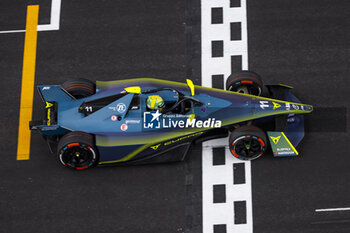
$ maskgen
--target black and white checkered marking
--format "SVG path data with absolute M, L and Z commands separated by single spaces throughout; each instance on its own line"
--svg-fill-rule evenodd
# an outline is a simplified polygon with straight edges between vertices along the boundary
M 203 233 L 221 233 L 228 232 L 253 233 L 251 185 L 251 167 L 249 161 L 242 161 L 237 159 L 232 156 L 228 148 L 228 139 L 216 139 L 203 143 Z M 201 0 L 202 11 L 202 85 L 205 86 L 219 88 L 225 88 L 225 82 L 227 77 L 232 73 L 242 70 L 248 70 L 247 35 L 246 0 L 225 0 L 221 1 Z

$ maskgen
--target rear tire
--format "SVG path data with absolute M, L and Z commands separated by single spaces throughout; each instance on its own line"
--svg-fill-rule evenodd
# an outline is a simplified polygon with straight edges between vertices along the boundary
M 92 95 L 95 94 L 95 90 L 96 86 L 95 83 L 89 80 L 85 79 L 81 79 L 77 80 L 67 81 L 61 85 L 63 86 L 62 87 L 70 94 L 77 99 L 79 99 L 87 97 Z
M 265 132 L 259 128 L 255 126 L 249 125 L 245 125 L 238 128 L 231 132 L 229 139 L 229 147 L 232 155 L 239 159 L 244 160 L 251 160 L 256 159 L 261 156 L 265 152 L 267 145 L 267 140 Z
M 226 90 L 241 93 L 253 95 L 260 96 L 262 92 L 263 84 L 261 77 L 256 73 L 248 71 L 242 71 L 238 73 L 231 74 L 226 81 Z
M 86 169 L 97 165 L 99 159 L 97 150 L 94 143 L 94 139 L 92 135 L 82 132 L 75 131 L 77 132 L 71 132 L 63 136 L 58 143 L 57 152 L 58 159 L 62 165 L 73 169 L 80 170 Z

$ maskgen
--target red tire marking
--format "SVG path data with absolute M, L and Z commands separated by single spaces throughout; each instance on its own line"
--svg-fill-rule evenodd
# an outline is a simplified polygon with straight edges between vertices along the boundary
M 67 145 L 68 147 L 69 148 L 75 146 L 80 146 L 80 143 L 72 143 Z
M 264 141 L 260 138 L 258 138 L 258 141 L 261 143 L 262 147 L 265 147 L 265 145 Z
M 73 83 L 75 84 L 71 84 L 66 87 L 68 88 L 72 86 L 85 86 L 91 88 L 92 88 L 89 84 L 79 83 Z
M 234 151 L 235 150 L 231 150 L 231 152 L 236 158 L 240 158 L 239 157 Z
M 90 85 L 86 84 L 72 84 L 68 86 L 65 88 L 67 90 L 79 87 L 85 88 L 90 90 L 94 90 L 93 89 Z
M 253 81 L 243 80 L 242 79 L 241 83 L 246 83 L 253 84 Z
M 86 89 L 90 91 L 94 91 L 93 90 L 92 88 L 78 85 L 76 86 L 71 86 L 66 88 L 65 87 L 66 91 L 72 90 L 70 89 L 81 88 Z
M 83 166 L 85 167 L 80 167 L 76 168 L 76 170 L 80 170 L 87 169 L 89 167 L 87 166 Z

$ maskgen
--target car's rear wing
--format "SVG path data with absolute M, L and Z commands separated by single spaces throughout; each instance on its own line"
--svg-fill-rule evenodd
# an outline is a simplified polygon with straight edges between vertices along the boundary
M 44 116 L 42 120 L 34 120 L 29 122 L 29 126 L 31 130 L 40 130 L 43 135 L 54 135 L 60 134 L 59 131 L 66 132 L 66 130 L 59 127 L 58 122 L 57 116 L 58 106 L 61 102 L 70 101 L 74 99 L 71 95 L 62 88 L 61 85 L 38 85 L 37 88 L 40 96 L 44 103 Z
M 69 94 L 66 90 L 63 89 L 61 85 L 41 85 L 37 86 L 38 91 L 41 97 L 44 102 L 55 102 L 59 103 L 60 102 L 69 101 L 75 98 Z

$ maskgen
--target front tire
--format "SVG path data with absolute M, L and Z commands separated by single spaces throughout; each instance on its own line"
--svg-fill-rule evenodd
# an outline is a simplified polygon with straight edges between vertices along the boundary
M 229 147 L 232 155 L 239 159 L 244 160 L 251 160 L 259 158 L 265 152 L 267 145 L 267 141 L 265 132 L 259 128 L 255 126 L 249 125 L 245 125 L 238 128 L 231 132 L 229 139 Z
M 62 165 L 73 169 L 80 170 L 86 169 L 95 166 L 98 162 L 98 152 L 94 144 L 93 137 L 92 135 L 82 132 L 70 132 L 62 137 L 59 142 L 58 147 L 57 153 L 58 159 Z
M 238 73 L 231 74 L 226 81 L 226 90 L 227 90 L 240 93 L 253 95 L 260 96 L 262 92 L 263 84 L 261 77 L 256 73 L 248 71 L 242 71 Z

